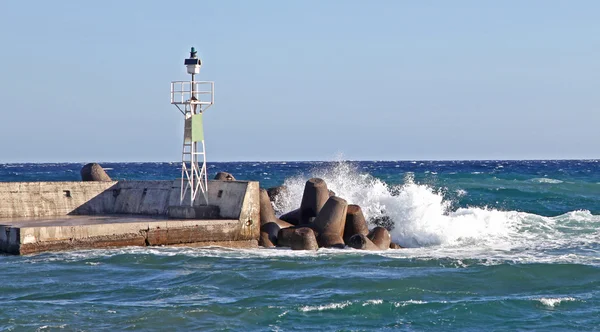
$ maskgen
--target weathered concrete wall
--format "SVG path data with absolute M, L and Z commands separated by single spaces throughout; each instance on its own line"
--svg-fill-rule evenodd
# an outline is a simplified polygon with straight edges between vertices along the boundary
M 179 205 L 180 187 L 180 181 L 120 181 L 103 191 L 98 193 L 95 197 L 73 210 L 70 214 L 86 215 L 103 214 L 130 214 L 153 215 L 166 215 L 169 205 Z
M 0 218 L 35 217 L 67 215 L 73 211 L 78 207 L 84 204 L 108 189 L 116 185 L 116 182 L 12 182 L 0 183 Z
M 257 241 L 253 230 L 260 222 L 250 224 L 236 220 L 227 219 L 209 220 L 182 220 L 160 219 L 147 217 L 109 216 L 74 216 L 67 219 L 59 217 L 52 217 L 45 219 L 17 221 L 10 225 L 0 225 L 0 251 L 13 254 L 27 254 L 48 251 L 77 249 L 115 247 L 124 246 L 147 246 L 198 243 L 208 244 L 229 241 Z
M 180 191 L 180 180 L 174 181 L 134 181 L 90 182 L 16 182 L 0 183 L 0 218 L 38 217 L 61 216 L 72 214 L 83 215 L 110 214 L 167 215 L 168 206 L 179 205 Z M 209 204 L 219 206 L 221 217 L 236 219 L 240 218 L 245 199 L 250 199 L 248 192 L 258 192 L 258 183 L 242 181 L 209 181 L 208 188 Z M 203 195 L 198 195 L 195 201 L 195 205 L 201 205 L 205 204 Z
M 240 229 L 241 235 L 244 239 L 258 239 L 260 235 L 260 188 L 258 182 L 248 182 L 247 189 L 243 192 L 245 192 L 241 209 L 240 215 L 238 219 L 240 221 L 242 229 Z
M 201 220 L 196 219 L 180 220 L 167 219 L 169 206 L 179 205 L 180 191 L 180 181 L 122 181 L 118 182 L 72 182 L 0 183 L 0 251 L 18 254 L 25 254 L 43 251 L 137 245 L 167 245 L 191 243 L 227 243 L 232 241 L 257 242 L 260 230 L 259 182 L 229 181 L 210 181 L 208 186 L 209 203 L 219 207 L 220 213 L 219 219 Z M 204 197 L 200 195 L 194 205 L 204 205 Z
M 259 191 L 258 182 L 226 181 L 208 181 L 208 198 L 209 204 L 219 206 L 221 216 L 225 218 L 232 218 L 237 219 L 240 217 L 241 209 L 247 191 Z M 199 194 L 195 201 L 196 205 L 204 204 L 204 197 Z M 180 182 L 177 185 L 179 195 Z M 177 205 L 179 198 L 177 195 Z

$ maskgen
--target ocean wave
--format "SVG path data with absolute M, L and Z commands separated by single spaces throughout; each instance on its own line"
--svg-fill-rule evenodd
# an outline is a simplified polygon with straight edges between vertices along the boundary
M 342 309 L 351 305 L 353 303 L 349 301 L 345 301 L 345 302 L 336 303 L 332 303 L 323 305 L 313 306 L 304 306 L 298 309 L 301 311 L 304 312 L 318 311 L 331 310 Z
M 485 246 L 457 247 L 438 246 L 434 247 L 408 248 L 400 250 L 374 251 L 365 251 L 348 248 L 344 250 L 322 248 L 317 251 L 298 251 L 287 248 L 267 249 L 263 248 L 249 249 L 233 249 L 221 247 L 165 247 L 132 247 L 113 249 L 100 249 L 66 252 L 60 252 L 27 257 L 18 264 L 34 264 L 83 262 L 87 265 L 96 266 L 104 266 L 117 263 L 141 260 L 148 262 L 149 256 L 155 264 L 165 264 L 189 258 L 213 259 L 234 261 L 263 260 L 271 261 L 305 259 L 320 261 L 334 259 L 338 261 L 352 261 L 361 257 L 370 260 L 376 260 L 382 257 L 387 260 L 400 260 L 403 267 L 430 266 L 462 269 L 474 266 L 491 266 L 538 263 L 545 264 L 569 264 L 600 265 L 600 257 L 596 257 L 595 252 L 575 254 L 571 253 L 558 255 L 546 252 L 544 248 L 534 246 L 525 250 L 503 250 L 491 249 Z M 178 271 L 181 276 L 186 271 Z
M 349 163 L 340 162 L 333 167 L 313 169 L 311 176 L 323 178 L 331 190 L 351 204 L 360 205 L 367 220 L 374 220 L 386 216 L 393 222 L 390 232 L 394 241 L 405 247 L 414 248 L 430 247 L 445 248 L 447 252 L 455 250 L 483 252 L 508 252 L 530 248 L 558 248 L 574 242 L 592 245 L 599 245 L 600 216 L 593 215 L 588 211 L 574 211 L 554 217 L 549 217 L 518 211 L 504 211 L 482 207 L 471 207 L 452 209 L 452 201 L 445 198 L 444 189 L 437 189 L 426 185 L 415 183 L 412 173 L 406 173 L 403 185 L 391 186 L 380 180 L 355 168 Z M 275 206 L 279 212 L 289 211 L 298 208 L 307 178 L 298 176 L 287 179 L 284 184 L 290 189 L 277 198 Z
M 375 299 L 377 300 L 368 300 L 361 305 L 363 306 L 376 305 L 384 303 L 383 302 L 383 300 L 379 299 Z
M 395 302 L 392 304 L 396 307 L 404 307 L 410 305 L 426 304 L 429 302 L 425 301 L 417 300 L 412 300 L 411 298 L 411 300 L 396 302 Z
M 561 180 L 549 178 L 532 178 L 534 179 L 530 179 L 529 182 L 539 183 L 554 184 L 559 184 L 564 182 Z
M 63 324 L 59 325 L 43 325 L 39 327 L 38 327 L 36 331 L 42 331 L 48 329 L 63 329 L 67 327 L 67 324 Z
M 299 311 L 304 312 L 320 311 L 335 310 L 343 309 L 355 305 L 359 305 L 359 303 L 362 307 L 385 304 L 382 299 L 374 299 L 376 300 L 356 301 L 333 302 L 328 304 L 309 306 L 303 306 L 298 309 Z M 392 305 L 397 308 L 400 307 L 404 307 L 410 305 L 427 304 L 427 301 L 415 300 L 410 300 L 394 302 L 396 301 L 386 302 L 386 305 Z
M 571 302 L 576 301 L 578 300 L 572 297 L 561 297 L 559 298 L 542 298 L 536 299 L 534 300 L 538 301 L 545 306 L 552 308 L 553 308 L 559 305 L 563 302 Z

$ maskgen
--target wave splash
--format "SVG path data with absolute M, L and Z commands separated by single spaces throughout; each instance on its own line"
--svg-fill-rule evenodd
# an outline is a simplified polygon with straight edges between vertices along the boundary
M 360 205 L 368 221 L 374 226 L 374 222 L 389 217 L 392 239 L 404 247 L 442 246 L 447 247 L 482 246 L 490 250 L 511 250 L 517 248 L 537 246 L 545 248 L 562 245 L 573 239 L 580 241 L 597 243 L 600 216 L 594 216 L 588 211 L 574 211 L 557 217 L 546 217 L 518 211 L 503 211 L 481 207 L 473 207 L 452 209 L 452 201 L 445 198 L 445 188 L 435 189 L 426 185 L 415 183 L 411 173 L 407 173 L 403 185 L 391 186 L 369 174 L 362 173 L 349 162 L 339 162 L 334 167 L 314 169 L 309 176 L 323 178 L 327 183 L 329 188 L 352 204 Z M 307 178 L 303 175 L 286 179 L 284 183 L 289 189 L 276 198 L 275 207 L 278 212 L 286 212 L 298 208 Z

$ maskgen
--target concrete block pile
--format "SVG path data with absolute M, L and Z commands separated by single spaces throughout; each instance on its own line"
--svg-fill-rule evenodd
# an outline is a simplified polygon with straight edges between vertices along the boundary
M 343 248 L 350 247 L 355 249 L 377 251 L 402 248 L 397 244 L 393 243 L 389 232 L 386 228 L 377 226 L 370 230 L 363 214 L 360 206 L 351 204 L 328 189 L 325 181 L 319 178 L 311 178 L 306 183 L 301 203 L 299 208 L 284 214 L 277 218 L 271 203 L 284 188 L 282 187 L 271 188 L 267 190 L 261 188 L 260 197 L 260 210 L 261 228 L 259 244 L 264 247 L 289 247 L 294 250 L 316 250 L 320 248 Z

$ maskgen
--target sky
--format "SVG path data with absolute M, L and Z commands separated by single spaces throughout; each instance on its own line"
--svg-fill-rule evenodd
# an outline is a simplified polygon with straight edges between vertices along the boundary
M 600 34 L 600 1 L 428 1 L 276 0 L 230 1 L 28 1 L 0 0 L 0 162 L 181 161 L 184 116 L 170 103 L 170 81 L 189 79 L 183 63 L 193 45 L 204 63 L 198 79 L 215 81 L 215 103 L 204 115 L 208 161 L 358 160 L 491 159 L 551 159 L 600 158 Z

